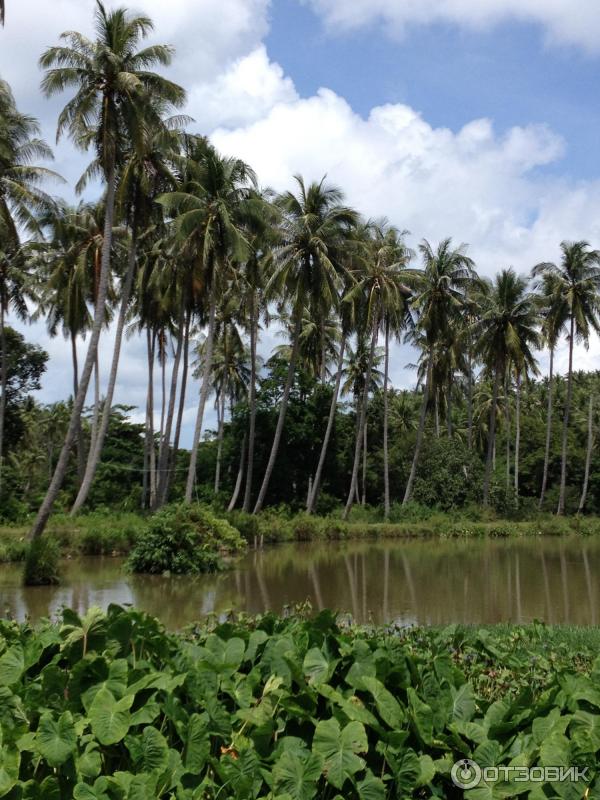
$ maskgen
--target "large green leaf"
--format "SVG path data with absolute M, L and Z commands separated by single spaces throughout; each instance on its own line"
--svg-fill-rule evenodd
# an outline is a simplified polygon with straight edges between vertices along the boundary
M 328 720 L 322 721 L 317 724 L 313 740 L 313 751 L 322 757 L 324 763 L 323 770 L 328 782 L 336 788 L 341 789 L 346 779 L 351 777 L 364 768 L 366 762 L 356 754 L 366 752 L 368 748 L 368 742 L 364 726 L 360 722 L 350 721 L 342 730 L 338 721 L 333 718 Z
M 25 668 L 24 655 L 23 648 L 19 645 L 14 645 L 7 650 L 0 658 L 0 686 L 12 686 L 18 682 Z
M 155 727 L 149 726 L 143 729 L 142 735 L 134 736 L 127 736 L 126 745 L 134 762 L 137 771 L 142 771 L 148 773 L 156 771 L 162 771 L 167 767 L 169 750 L 167 742 L 163 735 Z
M 385 687 L 379 680 L 373 677 L 365 676 L 361 679 L 365 689 L 372 694 L 378 712 L 380 716 L 392 729 L 397 730 L 401 728 L 405 721 L 405 715 L 399 702 Z
M 199 773 L 205 764 L 210 752 L 210 737 L 208 731 L 206 717 L 198 714 L 193 714 L 189 720 L 187 728 L 187 737 L 183 760 L 184 765 L 187 771 L 193 773 Z
M 314 685 L 319 685 L 328 681 L 336 665 L 337 661 L 330 662 L 321 649 L 316 647 L 307 651 L 303 663 L 303 672 L 309 682 Z
M 433 713 L 431 708 L 419 698 L 414 689 L 410 688 L 407 691 L 411 720 L 416 733 L 424 745 L 431 745 L 433 736 Z
M 276 792 L 286 794 L 293 800 L 312 800 L 317 792 L 317 784 L 323 768 L 323 761 L 321 756 L 315 753 L 288 750 L 283 752 L 273 768 L 273 781 Z
M 122 740 L 128 732 L 130 724 L 130 709 L 134 699 L 133 695 L 127 695 L 118 702 L 107 688 L 101 688 L 96 695 L 89 710 L 89 715 L 92 729 L 99 742 L 104 745 L 114 744 Z
M 64 763 L 76 749 L 77 737 L 71 713 L 66 711 L 56 721 L 51 712 L 45 712 L 40 719 L 36 736 L 36 742 L 39 752 L 51 767 L 56 767 Z

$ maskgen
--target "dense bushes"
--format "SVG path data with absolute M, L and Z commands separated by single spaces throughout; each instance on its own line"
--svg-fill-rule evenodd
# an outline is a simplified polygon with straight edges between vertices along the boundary
M 75 798 L 79 800 L 131 800 L 135 798 L 309 800 L 340 797 L 350 800 L 423 797 L 463 798 L 463 792 L 453 786 L 450 773 L 453 762 L 469 757 L 484 765 L 563 764 L 589 767 L 589 797 L 598 796 L 597 759 L 600 709 L 597 631 L 555 630 L 540 626 L 477 630 L 454 626 L 444 630 L 341 629 L 328 611 L 313 619 L 266 616 L 195 629 L 185 635 L 168 635 L 155 619 L 111 605 L 106 615 L 92 609 L 83 619 L 65 610 L 62 625 L 45 624 L 40 630 L 0 621 L 0 691 L 2 698 L 0 754 L 0 795 L 12 798 Z M 538 784 L 532 797 L 584 797 L 587 786 Z M 467 798 L 513 797 L 523 786 L 482 784 Z
M 238 531 L 225 520 L 218 518 L 206 508 L 198 505 L 189 506 L 181 504 L 166 507 L 151 517 L 146 528 L 138 538 L 128 560 L 128 566 L 134 572 L 158 574 L 167 572 L 177 574 L 195 574 L 204 572 L 215 571 L 222 566 L 221 554 L 241 551 L 245 545 Z
M 24 573 L 24 585 L 29 586 L 50 585 L 59 584 L 59 562 L 60 552 L 59 547 L 55 540 L 47 537 L 41 537 L 30 543 L 25 556 Z

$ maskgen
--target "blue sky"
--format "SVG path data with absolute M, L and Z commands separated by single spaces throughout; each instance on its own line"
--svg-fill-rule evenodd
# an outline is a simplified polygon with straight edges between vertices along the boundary
M 345 190 L 348 202 L 368 216 L 386 216 L 401 229 L 410 229 L 413 247 L 423 236 L 435 241 L 447 236 L 466 243 L 482 274 L 490 275 L 506 265 L 526 273 L 537 261 L 557 259 L 561 239 L 586 239 L 600 247 L 600 152 L 596 145 L 600 116 L 596 99 L 600 78 L 600 17 L 596 0 L 578 0 L 576 14 L 571 0 L 172 0 L 137 0 L 131 5 L 148 13 L 156 21 L 155 41 L 173 43 L 177 53 L 169 75 L 189 90 L 187 112 L 196 120 L 191 129 L 209 134 L 219 149 L 249 161 L 263 184 L 279 190 L 290 188 L 294 172 L 316 180 L 324 175 Z M 7 25 L 0 33 L 0 75 L 12 85 L 20 107 L 39 118 L 44 136 L 53 143 L 58 112 L 67 97 L 48 101 L 39 94 L 38 55 L 67 28 L 90 33 L 94 0 L 7 0 Z M 40 397 L 44 402 L 63 398 L 71 382 L 69 349 L 62 336 L 50 341 L 41 322 L 23 329 L 26 336 L 47 348 L 52 358 Z M 146 389 L 145 343 L 134 336 L 125 343 L 115 399 L 144 408 Z M 89 159 L 65 140 L 56 147 L 55 167 L 69 182 L 62 191 L 68 195 Z M 390 371 L 396 386 L 413 386 L 415 373 L 403 369 L 414 357 L 404 347 L 394 350 Z M 191 384 L 186 405 L 184 442 L 189 445 L 199 387 Z M 577 350 L 576 367 L 597 369 L 600 345 L 594 340 L 589 351 Z M 112 342 L 112 330 L 101 342 L 101 371 L 105 382 Z M 274 329 L 265 333 L 260 347 L 265 357 L 279 340 Z M 557 370 L 566 368 L 564 350 L 558 350 Z M 206 426 L 215 425 L 212 410 Z M 80 361 L 86 345 L 80 342 Z

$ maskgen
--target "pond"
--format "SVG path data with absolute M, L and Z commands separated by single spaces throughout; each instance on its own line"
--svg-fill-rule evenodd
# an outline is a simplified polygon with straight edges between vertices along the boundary
M 284 606 L 309 599 L 314 608 L 331 608 L 350 613 L 357 621 L 394 622 L 406 625 L 421 624 L 524 622 L 540 619 L 549 623 L 598 624 L 600 617 L 600 538 L 535 537 L 514 539 L 414 540 L 296 543 L 249 551 L 225 573 L 194 578 L 127 575 L 121 559 L 93 557 L 64 561 L 62 586 L 25 588 L 20 585 L 20 565 L 0 565 L 0 614 L 22 619 L 53 615 L 65 604 L 83 613 L 89 606 L 107 607 L 110 603 L 131 604 L 160 618 L 170 628 L 178 628 L 214 611 L 220 614 L 231 609 L 256 613 L 268 609 L 280 612 Z

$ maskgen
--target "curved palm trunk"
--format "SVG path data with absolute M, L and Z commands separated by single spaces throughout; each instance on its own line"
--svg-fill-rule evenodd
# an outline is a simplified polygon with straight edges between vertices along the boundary
M 169 492 L 176 472 L 183 415 L 185 408 L 185 404 L 189 366 L 189 335 L 191 320 L 191 311 L 187 310 L 184 328 L 183 361 L 178 411 L 174 439 L 173 447 L 170 455 L 166 491 L 163 497 L 163 503 L 168 501 Z
M 4 443 L 4 424 L 6 408 L 6 395 L 8 376 L 8 360 L 6 350 L 5 315 L 4 303 L 0 305 L 0 344 L 2 352 L 2 362 L 0 368 L 0 382 L 1 386 L 0 409 L 0 490 L 2 485 L 2 479 Z
M 240 493 L 243 480 L 244 471 L 246 456 L 246 450 L 248 434 L 246 433 L 242 441 L 242 445 L 240 455 L 239 468 L 233 493 L 227 510 L 230 512 L 235 508 Z
M 178 335 L 171 377 L 168 408 L 166 414 L 165 425 L 159 449 L 157 506 L 162 506 L 166 500 L 169 478 L 168 480 L 169 469 L 171 432 L 174 418 L 180 365 L 183 346 L 183 334 L 185 313 L 183 300 L 182 300 L 178 323 Z
M 573 360 L 574 336 L 574 326 L 575 322 L 574 315 L 571 314 L 570 324 L 568 369 L 567 392 L 563 423 L 561 466 L 561 473 L 559 497 L 557 512 L 558 516 L 564 514 L 565 508 L 566 478 L 569 421 L 572 398 L 572 382 Z
M 78 475 L 79 486 L 82 483 L 85 471 L 85 458 L 84 445 L 82 431 L 81 419 L 80 418 L 77 433 L 77 449 Z M 70 337 L 71 341 L 71 346 L 73 373 L 73 398 L 76 397 L 78 389 L 78 365 L 76 339 L 76 335 L 72 332 Z
M 490 417 L 487 452 L 483 491 L 483 506 L 489 505 L 489 493 L 492 470 L 492 466 L 495 450 L 496 426 L 497 407 L 501 373 L 502 366 L 498 364 L 496 366 L 491 406 L 490 413 Z
M 432 354 L 430 353 L 427 375 L 420 413 L 419 424 L 418 428 L 414 454 L 410 472 L 402 504 L 404 506 L 411 500 L 415 477 L 421 453 L 428 403 L 433 371 L 433 363 Z
M 225 393 L 221 392 L 222 396 L 217 404 L 218 419 L 217 452 L 215 470 L 214 493 L 216 496 L 218 493 L 220 488 L 221 466 L 224 426 L 225 406 Z
M 134 228 L 129 254 L 127 271 L 124 282 L 121 288 L 122 292 L 110 372 L 99 427 L 88 456 L 84 477 L 76 499 L 71 510 L 71 516 L 76 515 L 86 501 L 94 479 L 100 460 L 105 439 L 109 427 L 112 405 L 118 370 L 123 335 L 133 282 L 136 260 L 136 237 Z
M 578 509 L 578 513 L 582 513 L 586 504 L 589 481 L 590 468 L 593 449 L 593 405 L 594 399 L 592 394 L 589 401 L 588 424 L 588 435 L 584 479 L 581 497 Z
M 361 452 L 361 448 L 363 441 L 367 410 L 369 389 L 370 385 L 378 332 L 378 319 L 374 323 L 364 388 L 359 411 L 359 419 L 356 434 L 354 460 L 350 488 L 346 504 L 343 514 L 343 519 L 346 520 L 352 507 L 355 494 L 358 494 L 358 475 Z
M 210 294 L 209 319 L 206 354 L 195 427 L 185 492 L 185 502 L 189 504 L 192 500 L 196 476 L 197 461 L 205 406 L 209 391 L 213 357 L 217 293 L 214 278 Z
M 384 472 L 384 519 L 388 520 L 390 512 L 390 493 L 389 470 L 388 434 L 389 420 L 388 384 L 389 374 L 389 322 L 386 321 L 385 336 L 384 371 L 383 396 L 383 450 Z
M 246 481 L 243 505 L 243 512 L 250 513 L 253 476 L 253 469 L 255 442 L 256 414 L 256 359 L 258 324 L 256 309 L 256 292 L 253 290 L 250 300 L 250 346 L 251 368 L 249 394 L 249 412 L 248 451 L 247 460 Z
M 553 375 L 554 347 L 550 347 L 549 377 L 548 390 L 547 415 L 546 436 L 544 462 L 542 482 L 539 503 L 539 509 L 542 510 L 547 485 L 549 466 L 552 426 L 553 404 Z
M 329 444 L 334 425 L 341 382 L 343 370 L 343 363 L 347 338 L 343 336 L 340 347 L 334 391 L 332 397 L 327 425 L 323 441 L 316 471 L 314 477 L 312 487 L 312 491 L 307 508 L 307 512 L 311 515 L 314 511 L 319 493 L 322 474 Z
M 520 405 L 521 383 L 521 375 L 518 371 L 516 378 L 515 401 L 515 439 L 514 462 L 514 480 L 515 502 L 517 508 L 519 503 L 519 469 L 520 447 L 520 435 L 521 431 L 520 420 Z
M 295 370 L 299 347 L 299 341 L 302 321 L 298 313 L 294 327 L 292 348 L 286 381 L 280 407 L 280 411 L 272 446 L 264 477 L 254 509 L 252 514 L 256 514 L 261 511 L 271 478 L 280 444 L 283 431 L 289 398 L 295 375 Z
M 98 353 L 96 353 L 96 357 L 94 363 L 94 402 L 92 416 L 92 422 L 90 434 L 90 442 L 88 452 L 94 447 L 98 430 L 100 413 L 100 385 L 99 364 Z
M 100 276 L 94 317 L 89 344 L 84 365 L 80 379 L 77 395 L 74 401 L 66 436 L 53 476 L 30 533 L 30 538 L 35 539 L 43 533 L 54 504 L 62 485 L 67 470 L 70 452 L 76 436 L 97 351 L 100 334 L 104 323 L 110 270 L 110 260 L 114 214 L 115 186 L 115 169 L 114 162 L 109 165 L 107 172 L 107 187 L 104 232 Z

